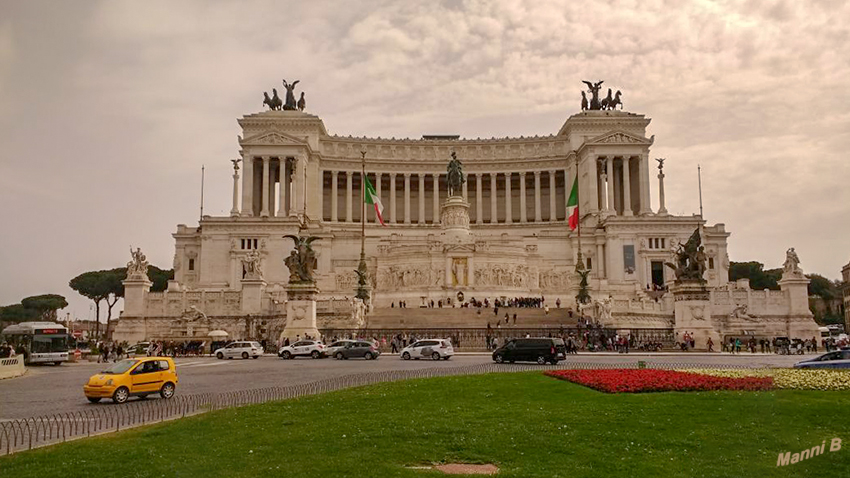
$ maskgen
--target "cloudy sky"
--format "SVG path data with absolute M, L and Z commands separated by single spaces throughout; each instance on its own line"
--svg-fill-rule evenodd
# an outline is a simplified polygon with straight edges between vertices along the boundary
M 422 133 L 451 133 L 468 137 L 552 134 L 579 108 L 581 79 L 599 79 L 622 91 L 626 110 L 653 118 L 648 134 L 656 134 L 653 157 L 666 157 L 667 206 L 673 214 L 698 212 L 697 165 L 702 165 L 705 215 L 710 222 L 723 222 L 731 233 L 729 250 L 732 261 L 758 260 L 773 268 L 781 265 L 786 248 L 796 246 L 805 270 L 836 279 L 850 258 L 850 93 L 848 89 L 850 74 L 850 3 L 843 1 L 491 1 L 161 1 L 5 1 L 0 9 L 0 306 L 40 293 L 59 293 L 68 297 L 72 314 L 88 317 L 89 303 L 67 287 L 68 280 L 83 271 L 123 266 L 129 259 L 129 245 L 142 247 L 154 265 L 171 267 L 175 225 L 197 223 L 201 166 L 206 165 L 206 214 L 227 214 L 231 197 L 230 160 L 238 154 L 236 117 L 261 110 L 262 92 L 280 84 L 280 78 L 301 79 L 310 112 L 321 116 L 331 134 L 418 138 Z

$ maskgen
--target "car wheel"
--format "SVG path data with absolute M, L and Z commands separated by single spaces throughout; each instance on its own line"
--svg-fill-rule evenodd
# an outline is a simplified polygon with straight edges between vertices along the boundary
M 373 356 L 370 352 L 366 352 L 364 355 L 364 357 L 366 360 L 370 360 L 374 357 Z
M 223 353 L 219 352 L 216 354 L 216 358 L 220 360 L 224 358 Z
M 408 352 L 404 352 L 402 355 L 402 358 L 405 360 L 410 360 L 411 357 L 409 353 Z
M 92 403 L 98 403 L 101 399 L 101 397 L 87 397 L 88 401 Z
M 553 365 L 556 365 L 560 362 L 557 360 L 552 360 L 550 363 Z
M 313 359 L 317 359 L 321 356 L 320 355 L 319 351 L 314 350 L 311 354 L 311 356 Z
M 122 386 L 117 389 L 113 394 L 112 398 L 113 402 L 120 404 L 124 403 L 128 400 L 129 396 L 129 391 L 127 387 Z
M 432 360 L 439 361 L 441 357 L 440 356 L 439 352 L 433 352 L 431 356 Z
M 173 397 L 175 391 L 175 387 L 173 383 L 167 381 L 162 387 L 160 391 L 161 397 L 165 399 L 169 399 Z
M 342 352 L 338 352 L 335 354 L 335 358 L 338 360 L 342 360 L 344 357 L 343 353 Z
M 244 359 L 248 359 L 249 355 L 247 352 L 243 352 L 242 354 L 242 358 Z
M 285 359 L 291 359 L 292 357 L 292 356 L 291 352 L 287 351 L 284 351 L 281 355 L 282 358 Z
M 443 358 L 444 360 L 448 361 L 451 357 L 452 356 L 447 356 Z
M 546 363 L 546 358 L 543 356 L 538 356 L 537 361 L 538 364 L 541 365 L 545 365 Z
M 254 356 L 251 358 L 255 359 L 258 359 L 259 357 L 259 355 Z
M 498 363 L 500 364 L 504 362 L 504 359 L 502 355 L 496 355 L 494 359 L 496 363 Z
M 57 366 L 61 366 L 63 362 L 59 361 L 53 363 L 55 364 L 53 365 Z

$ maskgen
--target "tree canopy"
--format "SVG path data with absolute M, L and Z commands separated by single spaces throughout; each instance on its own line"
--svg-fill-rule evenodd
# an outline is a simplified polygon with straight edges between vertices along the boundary
M 151 265 L 148 270 L 148 276 L 152 283 L 151 290 L 153 292 L 161 292 L 166 290 L 168 281 L 174 278 L 174 269 L 163 270 Z
M 748 262 L 731 262 L 729 269 L 729 280 L 733 282 L 739 279 L 749 279 L 751 288 L 757 290 L 761 290 L 765 289 L 776 290 L 780 289 L 778 282 L 782 277 L 782 268 L 764 270 L 764 265 L 756 261 Z
M 56 294 L 45 294 L 24 298 L 21 303 L 0 307 L 0 321 L 13 322 L 40 321 L 53 321 L 57 320 L 57 311 L 68 306 L 67 300 L 63 296 Z

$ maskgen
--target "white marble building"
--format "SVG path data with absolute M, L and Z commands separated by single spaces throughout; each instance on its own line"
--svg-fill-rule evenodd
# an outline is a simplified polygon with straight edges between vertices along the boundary
M 642 115 L 619 111 L 586 111 L 570 116 L 554 135 L 466 140 L 444 136 L 419 139 L 383 139 L 330 135 L 320 117 L 296 111 L 268 111 L 240 118 L 241 168 L 233 174 L 231 214 L 223 217 L 203 216 L 198 228 L 179 224 L 175 233 L 174 280 L 166 293 L 147 293 L 143 284 L 127 287 L 127 305 L 115 335 L 150 338 L 193 305 L 235 336 L 257 334 L 245 320 L 281 321 L 288 272 L 283 262 L 293 246 L 285 234 L 317 235 L 319 310 L 328 320 L 343 318 L 351 308 L 345 298 L 354 294 L 361 235 L 361 151 L 365 153 L 365 170 L 383 203 L 386 228 L 379 224 L 372 208 L 366 210 L 366 255 L 373 284 L 373 308 L 387 308 L 403 299 L 412 308 L 424 300 L 445 300 L 462 292 L 465 298 L 545 296 L 550 303 L 559 297 L 565 306 L 572 304 L 578 288 L 575 269 L 579 236 L 566 225 L 566 201 L 575 176 L 579 175 L 582 254 L 591 273 L 591 296 L 613 298 L 614 325 L 620 326 L 672 328 L 675 320 L 672 293 L 657 303 L 646 294 L 648 284 L 669 285 L 675 277 L 663 263 L 672 259 L 672 250 L 700 227 L 708 260 L 705 278 L 710 289 L 727 290 L 728 270 L 727 237 L 723 224 L 708 225 L 698 216 L 669 215 L 664 205 L 663 178 L 650 154 L 654 138 L 645 137 L 650 120 Z M 441 225 L 440 210 L 447 198 L 446 169 L 452 150 L 463 163 L 466 176 L 462 194 L 469 206 L 469 232 L 458 238 Z M 260 281 L 243 281 L 243 258 L 258 251 L 263 275 Z M 731 311 L 721 306 L 716 313 L 726 317 Z M 655 203 L 650 190 L 658 191 Z

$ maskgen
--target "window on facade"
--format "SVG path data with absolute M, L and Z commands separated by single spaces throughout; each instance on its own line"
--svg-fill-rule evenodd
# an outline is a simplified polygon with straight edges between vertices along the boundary
M 648 248 L 651 249 L 665 249 L 666 245 L 666 242 L 665 238 L 649 238 L 648 241 Z
M 589 256 L 587 259 L 587 269 L 590 270 L 592 269 L 592 260 Z
M 195 260 L 190 258 L 188 264 L 188 270 L 190 271 L 194 271 L 194 265 L 195 265 L 194 261 Z
M 714 269 L 714 259 L 713 257 L 709 257 L 708 260 L 708 268 L 710 269 Z
M 240 246 L 242 250 L 251 250 L 258 249 L 258 239 L 254 238 L 246 238 L 240 240 Z

